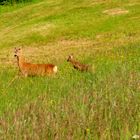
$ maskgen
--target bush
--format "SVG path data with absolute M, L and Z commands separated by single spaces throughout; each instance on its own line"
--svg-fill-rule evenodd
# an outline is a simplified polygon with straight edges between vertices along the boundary
M 33 0 L 0 0 L 0 5 L 5 5 L 18 3 L 25 2 L 31 2 Z

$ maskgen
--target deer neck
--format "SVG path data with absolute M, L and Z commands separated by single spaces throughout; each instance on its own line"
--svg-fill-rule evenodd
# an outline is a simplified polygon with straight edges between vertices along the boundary
M 24 65 L 25 61 L 23 57 L 22 56 L 18 56 L 17 59 L 18 65 L 20 69 L 23 65 Z
M 70 63 L 74 64 L 76 61 L 72 59 L 68 60 L 70 61 Z

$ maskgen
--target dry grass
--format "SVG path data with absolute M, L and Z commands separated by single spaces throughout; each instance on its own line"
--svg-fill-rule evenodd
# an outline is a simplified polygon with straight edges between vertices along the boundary
M 113 8 L 115 9 L 110 9 L 103 11 L 104 14 L 113 15 L 119 15 L 126 14 L 130 11 L 124 9 L 118 8 Z
M 66 60 L 68 55 L 72 53 L 74 53 L 76 56 L 81 57 L 85 55 L 85 53 L 90 56 L 91 52 L 95 53 L 98 52 L 103 52 L 109 50 L 111 50 L 117 47 L 124 46 L 122 45 L 127 45 L 134 42 L 138 42 L 140 40 L 139 33 L 133 32 L 135 33 L 129 34 L 122 34 L 124 33 L 119 34 L 113 33 L 109 33 L 101 34 L 97 35 L 95 40 L 82 39 L 78 40 L 63 40 L 63 39 L 57 42 L 53 43 L 48 43 L 48 44 L 44 46 L 40 45 L 41 46 L 36 45 L 29 47 L 31 46 L 15 46 L 18 47 L 22 47 L 24 51 L 23 52 L 24 55 L 27 60 L 27 61 L 35 63 L 37 62 L 42 63 L 54 62 L 58 64 L 60 62 L 62 62 Z M 5 48 L 7 49 L 2 49 L 0 53 L 0 59 L 1 59 L 0 63 L 1 67 L 11 67 L 16 66 L 16 62 L 14 56 L 14 48 Z M 112 40 L 109 38 L 113 38 Z M 59 57 L 59 61 L 58 59 Z
M 58 63 L 66 60 L 68 55 L 72 53 L 74 53 L 76 56 L 81 57 L 85 55 L 89 55 L 90 57 L 91 52 L 93 53 L 105 51 L 114 49 L 115 48 L 121 46 L 127 45 L 134 42 L 138 42 L 140 40 L 139 33 L 140 32 L 135 32 L 130 34 L 118 33 L 106 33 L 97 35 L 95 39 L 93 40 L 86 39 L 72 40 L 66 40 L 62 39 L 54 43 L 49 43 L 46 45 L 41 45 L 39 46 L 35 44 L 31 46 L 15 46 L 16 47 L 22 47 L 24 51 L 24 55 L 27 59 L 27 61 L 35 63 L 37 62 L 41 63 L 52 62 L 50 61 Z M 0 53 L 0 60 L 1 58 L 0 65 L 2 67 L 12 67 L 14 66 L 15 67 L 16 62 L 14 57 L 14 45 L 13 48 L 10 48 L 2 49 Z M 36 28 L 33 27 L 34 30 L 42 30 L 42 27 L 41 25 L 39 29 L 35 26 Z M 43 27 L 44 28 L 46 29 L 47 26 Z M 119 42 L 119 46 L 118 45 Z

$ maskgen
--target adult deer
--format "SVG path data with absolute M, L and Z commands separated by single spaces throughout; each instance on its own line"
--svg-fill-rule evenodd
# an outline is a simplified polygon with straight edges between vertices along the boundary
M 28 76 L 34 76 L 38 75 L 43 76 L 57 73 L 57 66 L 52 64 L 34 64 L 26 62 L 23 56 L 22 55 L 22 49 L 20 48 L 15 48 L 15 55 L 13 55 L 17 58 L 17 62 L 19 69 L 19 70 L 23 76 L 27 77 Z

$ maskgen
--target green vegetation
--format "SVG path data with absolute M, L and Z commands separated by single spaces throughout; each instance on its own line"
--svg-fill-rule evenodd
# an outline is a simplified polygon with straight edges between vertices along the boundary
M 63 140 L 67 139 L 78 140 L 87 139 L 96 140 L 130 140 L 132 136 L 140 133 L 140 42 L 140 6 L 138 0 L 111 1 L 75 0 L 47 0 L 34 3 L 22 4 L 11 6 L 0 6 L 0 13 L 0 82 L 0 138 L 5 140 L 14 139 L 18 140 L 23 139 L 49 139 L 51 140 L 56 139 Z M 58 74 L 53 76 L 45 77 L 20 77 L 13 79 L 18 72 L 18 69 L 14 61 L 14 47 L 23 47 L 23 52 L 27 61 L 34 63 L 53 63 L 58 65 Z M 84 63 L 95 67 L 95 72 L 80 72 L 75 70 L 66 60 L 67 56 L 73 52 L 76 59 Z M 108 13 L 104 11 L 112 9 Z

